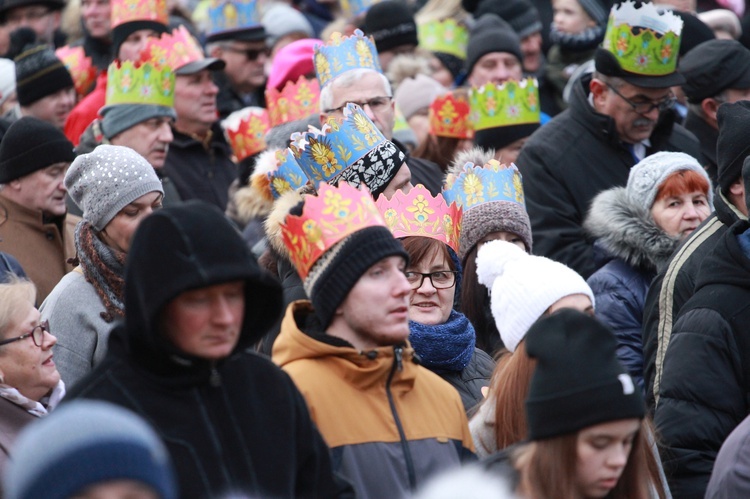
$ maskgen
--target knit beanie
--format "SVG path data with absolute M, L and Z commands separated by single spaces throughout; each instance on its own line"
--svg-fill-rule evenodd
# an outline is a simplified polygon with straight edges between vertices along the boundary
M 528 356 L 538 361 L 530 384 L 526 407 L 529 440 L 541 440 L 573 433 L 588 427 L 607 422 L 631 418 L 642 419 L 645 413 L 645 407 L 641 391 L 618 360 L 616 355 L 617 341 L 611 331 L 596 319 L 578 311 L 568 309 L 562 310 L 540 320 L 529 329 L 526 339 L 526 349 Z
M 33 173 L 56 163 L 70 163 L 75 159 L 74 146 L 65 136 L 62 131 L 51 124 L 33 117 L 22 117 L 9 127 L 0 144 L 0 185 Z
M 396 0 L 385 0 L 370 7 L 365 15 L 364 28 L 365 33 L 373 37 L 378 52 L 385 52 L 402 45 L 418 45 L 417 27 L 412 13 L 407 5 Z
M 750 143 L 747 139 L 750 128 L 750 101 L 739 101 L 734 103 L 726 103 L 719 106 L 717 114 L 718 127 L 719 131 L 717 142 L 717 158 L 718 182 L 722 193 L 728 195 L 730 185 L 741 177 L 743 163 L 746 157 L 750 155 Z
M 268 79 L 267 87 L 282 91 L 286 83 L 290 81 L 296 82 L 300 77 L 316 73 L 313 63 L 314 47 L 323 43 L 318 39 L 309 38 L 295 41 L 285 46 L 276 53 L 271 63 Z
M 112 29 L 112 52 L 115 58 L 119 58 L 118 56 L 120 47 L 125 40 L 132 34 L 140 30 L 154 30 L 158 35 L 169 33 L 168 27 L 160 22 L 153 20 L 134 20 L 119 24 Z
M 6 102 L 12 95 L 16 88 L 15 64 L 12 60 L 0 58 L 0 105 Z
M 64 89 L 73 88 L 73 81 L 69 72 L 62 62 L 47 45 L 38 45 L 26 49 L 15 58 L 16 70 L 16 89 L 18 101 L 21 106 L 27 106 L 45 97 Z
M 422 109 L 427 109 L 436 97 L 445 94 L 448 90 L 439 83 L 433 78 L 423 74 L 418 74 L 414 77 L 403 80 L 397 89 L 394 95 L 396 104 L 406 120 L 410 119 L 415 113 Z
M 78 156 L 72 164 L 65 176 L 64 183 L 71 197 L 83 213 L 83 218 L 91 223 L 96 230 L 101 231 L 117 214 L 123 208 L 145 194 L 156 191 L 163 194 L 162 185 L 153 168 L 144 157 L 128 147 L 111 145 L 99 145 L 90 153 Z
M 449 70 L 451 74 L 454 79 L 458 78 L 462 73 L 465 63 L 464 59 L 462 59 L 454 55 L 441 52 L 433 52 L 433 55 Z
M 490 13 L 483 16 L 475 23 L 471 30 L 467 47 L 466 72 L 470 74 L 474 66 L 481 57 L 489 53 L 498 52 L 503 52 L 515 55 L 520 63 L 523 59 L 520 44 L 520 39 L 511 26 L 495 14 Z
M 709 204 L 713 208 L 713 194 L 710 180 L 704 168 L 692 156 L 679 152 L 659 152 L 645 158 L 631 168 L 626 188 L 628 199 L 636 206 L 651 208 L 659 188 L 666 179 L 675 172 L 689 170 L 698 173 L 705 178 L 709 187 L 707 195 Z
M 148 485 L 163 499 L 173 499 L 177 497 L 176 483 L 168 452 L 152 428 L 137 415 L 121 407 L 105 402 L 90 400 L 76 400 L 63 405 L 47 417 L 36 421 L 23 430 L 15 444 L 12 458 L 5 469 L 4 490 L 6 499 L 65 499 L 78 496 L 86 488 L 105 482 L 119 480 L 131 480 Z
M 528 214 L 521 204 L 508 201 L 493 201 L 479 204 L 464 211 L 462 219 L 462 225 L 459 248 L 459 256 L 464 264 L 468 254 L 480 240 L 490 233 L 500 231 L 510 232 L 520 237 L 529 253 L 532 249 L 532 235 L 530 222 Z
M 543 26 L 538 11 L 529 0 L 480 0 L 474 14 L 475 18 L 479 18 L 486 14 L 491 13 L 496 15 L 510 24 L 513 29 L 520 38 L 524 38 L 530 35 L 541 31 Z
M 492 314 L 504 345 L 509 351 L 514 352 L 519 342 L 523 340 L 532 325 L 557 301 L 570 295 L 581 294 L 588 296 L 593 305 L 595 299 L 592 291 L 584 279 L 576 272 L 565 265 L 544 257 L 529 255 L 513 243 L 496 240 L 483 244 L 479 249 L 476 261 L 478 281 L 489 289 L 490 295 L 490 305 Z
M 305 16 L 301 12 L 287 4 L 283 3 L 272 3 L 262 16 L 261 23 L 265 27 L 267 45 L 272 48 L 277 41 L 287 35 L 295 33 L 303 33 L 307 39 L 314 36 L 314 31 L 312 26 Z
M 162 117 L 169 117 L 176 120 L 176 112 L 170 107 L 151 104 L 119 104 L 117 105 L 107 106 L 100 110 L 102 117 L 101 126 L 102 132 L 108 140 L 140 123 L 153 118 Z
M 576 0 L 591 19 L 596 22 L 600 26 L 605 26 L 613 3 L 611 0 Z
M 714 31 L 696 16 L 688 12 L 673 10 L 672 12 L 683 20 L 683 28 L 680 40 L 679 57 L 686 55 L 694 48 L 703 42 L 716 39 Z
M 324 329 L 328 327 L 336 310 L 345 299 L 362 275 L 372 266 L 385 258 L 392 256 L 402 256 L 408 263 L 408 255 L 400 241 L 394 238 L 390 231 L 385 226 L 371 226 L 356 232 L 329 248 L 313 266 L 303 284 L 304 288 L 312 303 L 316 314 Z

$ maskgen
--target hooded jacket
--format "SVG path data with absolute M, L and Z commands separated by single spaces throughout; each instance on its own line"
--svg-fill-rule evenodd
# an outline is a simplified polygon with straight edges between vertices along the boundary
M 594 200 L 583 227 L 596 239 L 596 245 L 612 259 L 590 277 L 587 281 L 595 296 L 597 317 L 611 328 L 618 341 L 617 355 L 635 381 L 643 388 L 642 320 L 645 300 L 650 284 L 658 269 L 664 266 L 679 243 L 678 239 L 670 236 L 655 223 L 648 210 L 629 201 L 625 187 L 617 187 L 599 194 Z
M 731 227 L 720 239 L 704 260 L 697 277 L 696 292 L 683 307 L 676 321 L 664 360 L 659 402 L 656 408 L 654 420 L 660 436 L 662 462 L 674 497 L 685 498 L 703 498 L 718 451 L 727 437 L 743 420 L 750 410 L 750 338 L 747 333 L 750 322 L 750 258 L 743 251 L 736 236 L 750 230 L 750 222 L 741 221 Z
M 314 421 L 331 448 L 336 470 L 353 483 L 358 498 L 405 497 L 432 476 L 443 470 L 460 465 L 461 461 L 473 457 L 473 447 L 462 402 L 457 392 L 435 374 L 420 366 L 412 348 L 407 345 L 386 346 L 367 351 L 359 351 L 343 340 L 314 330 L 314 313 L 310 301 L 296 301 L 289 306 L 282 323 L 281 333 L 274 344 L 273 358 L 293 379 L 305 398 Z
M 205 498 L 238 494 L 261 497 L 329 497 L 338 495 L 331 468 L 329 451 L 311 421 L 303 399 L 288 376 L 266 359 L 249 351 L 280 313 L 281 289 L 271 277 L 261 272 L 238 233 L 218 209 L 202 202 L 188 202 L 181 206 L 160 210 L 146 219 L 138 229 L 129 252 L 125 276 L 125 322 L 112 330 L 106 359 L 75 387 L 69 398 L 103 399 L 135 411 L 152 425 L 167 446 L 179 478 L 180 497 Z M 179 351 L 163 334 L 163 308 L 184 291 L 240 280 L 245 282 L 245 313 L 238 341 L 230 356 L 214 362 Z

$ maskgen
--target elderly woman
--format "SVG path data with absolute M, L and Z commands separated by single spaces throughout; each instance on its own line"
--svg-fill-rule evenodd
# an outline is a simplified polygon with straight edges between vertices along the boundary
M 57 340 L 50 332 L 48 324 L 41 320 L 39 311 L 35 308 L 36 288 L 29 281 L 13 279 L 8 283 L 0 284 L 0 472 L 4 468 L 13 448 L 14 442 L 23 427 L 52 410 L 64 395 L 65 389 L 53 359 L 52 349 Z
M 83 218 L 76 228 L 75 241 L 78 266 L 61 280 L 40 308 L 43 318 L 49 322 L 58 335 L 56 358 L 63 379 L 70 387 L 89 372 L 105 355 L 108 336 L 115 320 L 123 317 L 124 265 L 132 236 L 142 220 L 161 206 L 163 191 L 161 183 L 151 165 L 141 156 L 130 148 L 119 146 L 101 145 L 92 152 L 77 157 L 65 176 L 65 185 L 73 199 L 83 211 Z

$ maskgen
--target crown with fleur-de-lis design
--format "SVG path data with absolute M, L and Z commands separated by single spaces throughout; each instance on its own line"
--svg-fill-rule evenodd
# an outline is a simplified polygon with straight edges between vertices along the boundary
M 314 50 L 313 61 L 321 89 L 342 74 L 353 69 L 364 68 L 382 72 L 376 47 L 371 37 L 366 37 L 362 31 L 357 28 L 352 36 L 346 37 L 335 31 L 327 44 L 317 45 Z

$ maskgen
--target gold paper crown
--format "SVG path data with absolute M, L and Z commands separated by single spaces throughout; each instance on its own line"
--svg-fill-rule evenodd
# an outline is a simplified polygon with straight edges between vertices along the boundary
M 166 26 L 169 24 L 168 11 L 166 0 L 112 0 L 111 5 L 111 29 L 128 22 L 137 21 L 152 21 L 157 22 Z
M 300 276 L 304 280 L 315 263 L 325 252 L 348 236 L 360 230 L 374 226 L 385 226 L 383 219 L 375 204 L 369 191 L 365 186 L 361 191 L 343 182 L 337 188 L 323 182 L 318 188 L 318 196 L 306 195 L 301 216 L 287 215 L 285 223 L 280 224 L 284 243 L 289 251 L 290 257 Z
M 320 94 L 320 86 L 316 80 L 310 80 L 302 76 L 295 82 L 288 81 L 281 92 L 270 86 L 266 91 L 266 99 L 271 127 L 308 117 L 313 114 L 317 114 Z
M 338 32 L 333 33 L 328 43 L 324 45 L 317 45 L 314 50 L 313 61 L 321 89 L 337 77 L 350 70 L 362 68 L 371 69 L 382 73 L 377 50 L 371 37 L 366 37 L 362 31 L 358 29 L 350 37 L 344 37 Z
M 429 133 L 435 136 L 463 139 L 473 139 L 473 126 L 470 120 L 470 107 L 468 99 L 463 95 L 457 95 L 453 92 L 436 98 L 430 106 L 429 111 Z
M 525 200 L 521 175 L 514 163 L 508 166 L 493 159 L 483 166 L 478 166 L 468 162 L 456 175 L 447 175 L 442 192 L 446 202 L 455 203 L 463 208 L 465 212 L 475 206 L 486 202 L 499 201 L 515 202 L 525 207 Z
M 420 183 L 407 194 L 399 190 L 389 201 L 385 196 L 380 196 L 376 201 L 376 205 L 383 215 L 386 224 L 396 238 L 412 236 L 421 236 L 436 239 L 450 246 L 456 253 L 458 252 L 462 213 L 463 209 L 452 202 L 449 207 L 441 193 L 435 197 Z
M 55 51 L 56 56 L 61 60 L 68 70 L 73 80 L 75 89 L 77 94 L 82 97 L 88 94 L 93 88 L 98 72 L 96 67 L 94 66 L 91 58 L 85 55 L 85 49 L 81 46 L 74 47 L 68 46 L 64 46 Z
M 153 62 L 155 64 L 164 67 L 169 67 L 174 71 L 189 63 L 205 59 L 205 55 L 202 49 L 197 42 L 182 24 L 170 34 L 166 33 L 162 34 L 160 38 L 149 38 L 144 49 L 141 51 L 141 60 Z
M 248 107 L 230 114 L 221 124 L 227 139 L 236 157 L 237 161 L 241 161 L 248 157 L 253 155 L 266 149 L 266 145 L 265 136 L 270 128 L 268 113 L 265 109 L 257 107 Z

